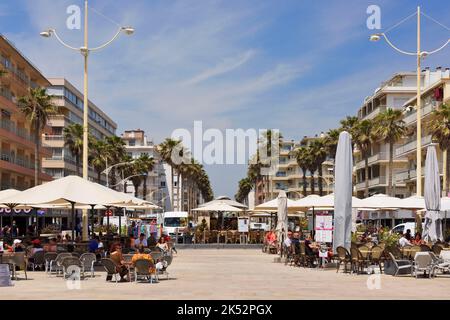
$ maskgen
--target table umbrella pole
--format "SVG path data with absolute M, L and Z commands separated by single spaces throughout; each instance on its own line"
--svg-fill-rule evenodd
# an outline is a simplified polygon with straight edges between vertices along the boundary
M 91 206 L 91 230 L 90 235 L 92 239 L 94 234 L 94 207 L 96 206 L 92 205 Z
M 71 202 L 71 212 L 72 224 L 71 222 L 72 230 L 72 241 L 74 241 L 75 237 L 75 207 L 75 203 L 73 202 Z

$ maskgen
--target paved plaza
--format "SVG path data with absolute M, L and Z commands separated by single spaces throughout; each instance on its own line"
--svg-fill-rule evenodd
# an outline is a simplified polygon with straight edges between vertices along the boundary
M 42 272 L 28 272 L 29 280 L 14 281 L 14 287 L 0 288 L 0 299 L 127 299 L 289 299 L 418 299 L 450 299 L 450 274 L 433 279 L 417 279 L 410 277 L 396 277 L 380 275 L 380 288 L 370 290 L 367 285 L 368 275 L 352 275 L 340 273 L 336 274 L 335 270 L 317 270 L 286 266 L 282 263 L 274 263 L 274 255 L 265 254 L 256 249 L 180 249 L 170 268 L 170 280 L 163 279 L 158 283 L 111 283 L 105 281 L 105 272 L 98 271 L 95 278 L 81 281 L 81 290 L 68 290 L 64 281 L 59 277 L 50 277 Z M 372 287 L 376 287 L 376 282 L 372 282 Z

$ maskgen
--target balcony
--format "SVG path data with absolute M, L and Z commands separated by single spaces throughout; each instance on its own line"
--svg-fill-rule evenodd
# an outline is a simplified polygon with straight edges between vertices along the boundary
M 28 131 L 24 128 L 18 128 L 15 123 L 10 120 L 6 119 L 0 119 L 0 128 L 5 130 L 24 139 L 33 143 L 35 143 L 36 140 L 35 140 L 34 136 L 30 135 Z
M 394 154 L 396 158 L 407 154 L 411 152 L 416 150 L 417 144 L 416 137 L 414 137 L 401 146 L 397 148 L 396 149 Z M 423 148 L 429 145 L 432 141 L 432 137 L 433 136 L 429 135 L 428 136 L 422 137 L 421 142 L 422 140 L 422 148 Z
M 368 162 L 369 166 L 379 161 L 385 161 L 389 160 L 389 154 L 386 152 L 380 152 L 376 154 L 371 156 L 368 158 Z M 363 160 L 361 161 L 359 161 L 356 166 L 356 169 L 359 169 L 364 168 L 365 164 L 365 161 Z
M 43 146 L 48 147 L 57 147 L 61 148 L 64 147 L 64 136 L 62 135 L 44 135 L 43 138 L 43 143 L 42 141 Z
M 430 102 L 421 108 L 421 116 L 422 118 L 426 116 L 432 112 L 436 108 L 435 103 L 437 102 Z M 414 111 L 413 112 L 404 117 L 403 120 L 407 126 L 412 124 L 416 122 L 417 120 L 417 113 L 418 112 Z
M 370 112 L 364 115 L 363 115 L 362 119 L 368 120 L 373 119 L 381 112 L 386 110 L 386 105 L 380 105 L 378 106 L 377 106 Z
M 387 180 L 386 176 L 378 176 L 380 177 L 376 177 L 369 180 L 369 188 L 381 186 L 386 186 L 387 182 Z M 365 181 L 363 181 L 358 183 L 357 182 L 356 187 L 359 191 L 360 190 L 365 188 Z
M 65 127 L 66 125 L 69 121 L 68 117 L 67 117 L 63 115 L 52 115 L 54 116 L 50 116 L 47 122 L 47 125 L 51 127 Z
M 14 154 L 9 151 L 1 151 L 0 154 L 0 160 L 15 164 L 24 168 L 34 170 L 35 166 L 34 164 L 34 160 L 31 161 L 27 158 L 22 157 Z

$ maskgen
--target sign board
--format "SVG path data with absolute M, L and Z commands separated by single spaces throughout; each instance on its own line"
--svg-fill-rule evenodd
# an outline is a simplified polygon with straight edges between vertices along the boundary
M 8 264 L 0 264 L 0 287 L 11 286 L 12 286 L 10 275 L 10 271 L 9 266 Z
M 332 215 L 317 215 L 315 221 L 315 241 L 325 243 L 331 243 L 332 241 L 333 224 L 333 220 Z
M 238 218 L 238 231 L 241 232 L 249 232 L 249 219 L 247 218 Z

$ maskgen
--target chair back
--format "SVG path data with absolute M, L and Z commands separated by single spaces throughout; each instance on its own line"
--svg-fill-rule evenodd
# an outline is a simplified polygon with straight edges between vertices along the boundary
M 50 261 L 55 261 L 58 255 L 56 252 L 47 252 L 46 254 L 45 252 L 44 258 L 47 263 L 52 262 Z
M 358 249 L 362 257 L 362 258 L 367 259 L 370 252 L 370 250 L 369 246 L 365 245 L 360 245 Z
M 86 267 L 91 267 L 92 265 L 97 259 L 96 255 L 93 253 L 85 253 L 80 256 L 80 260 L 83 266 Z
M 136 260 L 134 266 L 137 274 L 142 275 L 150 275 L 150 269 L 152 264 L 151 261 L 144 259 L 138 259 L 140 260 Z
M 154 260 L 155 261 L 156 261 L 162 258 L 163 257 L 163 253 L 161 252 L 155 252 L 151 253 L 151 255 Z
M 58 265 L 61 265 L 63 259 L 67 257 L 72 257 L 71 253 L 65 252 L 63 253 L 59 253 L 56 258 L 55 261 Z
M 168 267 L 172 262 L 173 260 L 173 256 L 171 255 L 167 255 L 163 257 L 163 260 L 166 261 Z
M 11 261 L 22 270 L 25 270 L 27 266 L 27 258 L 26 260 L 25 252 L 17 252 L 12 256 Z
M 66 257 L 62 260 L 61 265 L 66 268 L 73 265 L 81 267 L 81 263 L 79 258 L 71 256 L 72 257 Z
M 353 247 L 351 249 L 351 257 L 352 261 L 357 261 L 362 260 L 362 256 L 360 251 L 357 248 Z
M 101 263 L 105 269 L 105 271 L 109 274 L 116 274 L 118 273 L 114 261 L 108 258 L 102 258 L 101 261 Z
M 339 260 L 343 261 L 344 260 L 349 258 L 350 256 L 347 249 L 344 247 L 340 246 L 336 248 L 336 249 L 338 256 Z
M 431 249 L 428 245 L 423 244 L 419 246 L 421 247 L 420 248 L 422 252 L 427 252 L 431 251 Z
M 402 255 L 402 253 L 400 249 L 396 246 L 392 246 L 394 247 L 390 247 L 389 250 L 393 255 L 395 258 L 400 259 Z
M 432 263 L 432 259 L 431 255 L 427 252 L 417 252 L 414 259 L 415 264 L 418 268 L 423 269 L 421 268 L 426 268 Z
M 371 256 L 373 261 L 379 261 L 383 255 L 383 253 L 384 249 L 382 247 L 378 246 L 373 246 L 371 250 Z
M 435 255 L 439 255 L 442 250 L 443 249 L 441 245 L 434 244 L 431 249 L 432 251 Z
M 432 259 L 432 262 L 435 264 L 439 264 L 441 262 L 440 259 L 434 252 L 430 251 L 431 252 L 428 252 Z
M 398 264 L 395 257 L 392 253 L 393 252 L 388 252 L 388 254 L 390 258 L 396 267 L 398 268 Z
M 38 265 L 42 265 L 45 264 L 45 253 L 42 249 L 42 251 L 38 251 L 32 256 L 34 260 L 34 264 Z
M 80 253 L 76 252 L 71 252 L 71 254 L 73 257 L 80 258 Z

